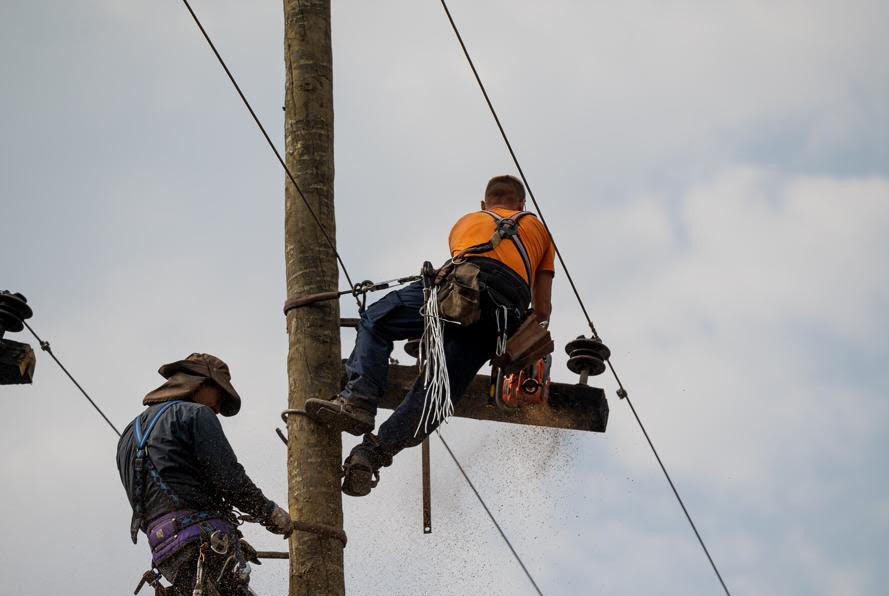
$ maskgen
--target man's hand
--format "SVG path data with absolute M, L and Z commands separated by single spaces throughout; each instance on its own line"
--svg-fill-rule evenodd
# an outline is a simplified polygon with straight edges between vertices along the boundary
M 288 512 L 277 505 L 264 525 L 272 533 L 281 535 L 285 538 L 289 537 L 293 530 L 293 523 Z

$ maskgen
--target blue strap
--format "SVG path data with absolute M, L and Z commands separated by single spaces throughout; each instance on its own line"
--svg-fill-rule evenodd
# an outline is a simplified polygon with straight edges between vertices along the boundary
M 155 414 L 144 433 L 141 428 L 141 415 L 136 417 L 134 421 L 134 431 L 138 449 L 143 449 L 148 438 L 160 416 L 168 409 L 175 404 L 180 402 L 182 400 L 174 400 L 163 405 Z

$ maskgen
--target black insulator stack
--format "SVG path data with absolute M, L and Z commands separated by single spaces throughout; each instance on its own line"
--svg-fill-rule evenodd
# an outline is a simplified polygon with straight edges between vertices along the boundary
M 2 338 L 5 332 L 18 332 L 23 330 L 24 326 L 23 321 L 29 318 L 33 315 L 33 311 L 27 304 L 27 300 L 21 293 L 14 293 L 7 291 L 0 291 L 0 338 Z
M 569 357 L 567 364 L 570 371 L 580 375 L 580 384 L 586 384 L 588 376 L 595 376 L 603 373 L 606 369 L 605 361 L 609 359 L 611 354 L 609 348 L 602 343 L 598 338 L 588 338 L 582 335 L 567 344 L 565 350 Z

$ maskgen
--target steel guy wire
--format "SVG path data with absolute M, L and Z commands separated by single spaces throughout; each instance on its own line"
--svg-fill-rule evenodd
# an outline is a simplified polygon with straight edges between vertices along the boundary
M 72 375 L 56 356 L 53 352 L 48 341 L 42 340 L 30 325 L 25 320 L 21 321 L 38 342 L 42 350 L 48 353 L 56 363 L 80 391 L 93 407 L 102 417 L 105 421 L 120 438 L 120 432 Z
M 437 429 L 436 434 L 455 463 L 464 478 L 498 531 L 534 588 L 539 596 L 544 595 L 507 536 L 471 480 L 444 438 Z
M 231 82 L 261 133 L 299 195 L 329 245 L 334 252 L 336 258 L 342 268 L 345 277 L 351 288 L 355 286 L 349 274 L 345 264 L 330 236 L 298 184 L 294 176 L 243 92 L 241 88 L 200 21 L 198 17 L 187 0 L 182 0 L 195 23 Z
M 515 152 L 470 55 L 466 45 L 445 0 L 440 0 L 441 4 L 491 113 L 512 159 L 543 224 L 549 234 L 557 256 L 575 295 L 594 337 L 598 339 L 598 334 L 554 238 L 520 164 Z M 634 407 L 609 357 L 606 361 L 618 385 L 618 397 L 626 400 L 656 459 L 683 511 L 696 537 L 727 596 L 731 595 L 718 569 L 693 521 L 652 441 Z

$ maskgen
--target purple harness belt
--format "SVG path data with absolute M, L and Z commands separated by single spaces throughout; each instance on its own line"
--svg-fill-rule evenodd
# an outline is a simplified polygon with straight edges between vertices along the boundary
M 202 530 L 206 531 L 208 535 L 214 531 L 218 530 L 224 535 L 234 534 L 235 530 L 231 524 L 217 517 L 210 517 L 210 514 L 183 510 L 170 512 L 155 519 L 148 525 L 147 532 L 148 539 L 152 552 L 152 563 L 156 566 L 185 546 L 200 540 Z

